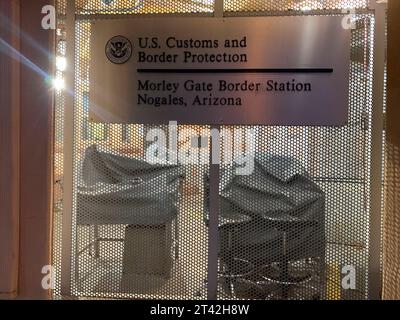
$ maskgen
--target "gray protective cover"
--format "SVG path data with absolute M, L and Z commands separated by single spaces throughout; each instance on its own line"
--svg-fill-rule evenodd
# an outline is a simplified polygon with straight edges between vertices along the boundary
M 175 165 L 163 164 L 152 164 L 140 158 L 129 157 L 115 152 L 105 151 L 98 146 L 94 145 L 86 149 L 81 166 L 77 196 L 77 223 L 87 225 L 127 224 L 153 226 L 167 223 L 175 219 L 178 213 L 177 202 L 178 204 L 180 182 L 184 175 L 183 167 Z
M 283 252 L 283 241 L 282 234 L 287 233 L 286 250 L 291 259 L 297 259 L 323 256 L 325 251 L 325 194 L 311 178 L 300 162 L 291 157 L 261 153 L 256 153 L 255 158 L 255 165 L 253 173 L 249 175 L 236 175 L 236 165 L 225 168 L 222 172 L 220 191 L 220 249 L 222 256 L 234 250 L 236 257 L 262 263 L 276 261 Z

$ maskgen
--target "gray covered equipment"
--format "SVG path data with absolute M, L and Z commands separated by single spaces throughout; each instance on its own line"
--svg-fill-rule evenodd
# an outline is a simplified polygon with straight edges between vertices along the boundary
M 142 159 L 125 156 L 115 152 L 111 153 L 103 150 L 99 146 L 94 145 L 86 149 L 80 173 L 77 197 L 77 223 L 83 225 L 109 225 L 113 224 L 130 225 L 145 225 L 149 226 L 162 225 L 173 221 L 178 213 L 177 203 L 178 201 L 180 181 L 184 174 L 183 168 L 177 165 L 161 164 L 152 164 Z
M 220 194 L 220 256 L 230 258 L 235 251 L 235 257 L 251 261 L 256 265 L 279 261 L 283 251 L 289 260 L 295 260 L 313 257 L 322 257 L 325 253 L 325 230 L 324 226 L 325 204 L 325 197 L 323 192 L 312 180 L 302 165 L 296 159 L 285 156 L 257 153 L 255 157 L 255 164 L 254 171 L 249 175 L 236 175 L 236 166 L 231 166 L 222 171 Z M 286 240 L 282 241 L 282 234 L 285 234 Z

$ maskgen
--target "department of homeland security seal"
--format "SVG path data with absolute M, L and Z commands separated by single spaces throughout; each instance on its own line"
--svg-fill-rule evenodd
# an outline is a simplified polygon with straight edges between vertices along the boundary
M 123 64 L 125 63 L 131 58 L 132 54 L 132 44 L 129 39 L 123 36 L 115 36 L 109 40 L 106 46 L 106 55 L 108 59 L 112 62 L 116 64 Z

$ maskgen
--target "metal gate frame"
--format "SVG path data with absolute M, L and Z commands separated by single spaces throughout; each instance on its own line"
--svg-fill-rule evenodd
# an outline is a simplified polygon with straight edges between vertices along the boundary
M 385 53 L 386 13 L 387 4 L 377 0 L 370 0 L 369 8 L 374 14 L 375 19 L 374 38 L 373 91 L 372 130 L 370 172 L 370 179 L 369 183 L 371 194 L 370 202 L 369 263 L 368 267 L 369 273 L 368 281 L 369 291 L 368 299 L 377 300 L 381 298 L 381 226 L 383 170 L 384 92 Z M 67 297 L 72 295 L 72 256 L 73 252 L 72 243 L 74 170 L 74 134 L 75 82 L 75 44 L 76 38 L 75 25 L 78 18 L 76 14 L 76 0 L 68 0 L 66 13 L 67 53 L 67 64 L 70 66 L 66 72 L 66 88 L 64 120 L 64 195 L 62 225 L 61 295 Z M 210 181 L 215 181 L 210 183 L 210 221 L 208 250 L 208 300 L 215 300 L 217 296 L 218 224 L 219 199 L 218 195 L 219 185 L 219 165 L 210 165 Z M 224 0 L 215 0 L 214 12 L 209 14 L 205 13 L 187 14 L 162 14 L 162 16 L 185 16 L 189 17 L 212 16 L 220 18 L 224 17 Z M 255 12 L 235 13 L 235 16 L 265 16 L 264 11 Z M 92 14 L 85 15 L 85 19 L 99 17 L 106 18 L 115 14 L 103 15 Z

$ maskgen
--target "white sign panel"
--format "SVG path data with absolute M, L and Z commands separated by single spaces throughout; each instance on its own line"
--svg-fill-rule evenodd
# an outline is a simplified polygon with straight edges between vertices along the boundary
M 160 124 L 176 121 L 180 124 L 293 125 L 346 125 L 348 115 L 350 56 L 350 31 L 342 28 L 342 17 L 305 16 L 301 17 L 195 18 L 190 17 L 172 18 L 137 18 L 118 20 L 99 20 L 93 24 L 91 36 L 90 85 L 90 117 L 93 122 Z

